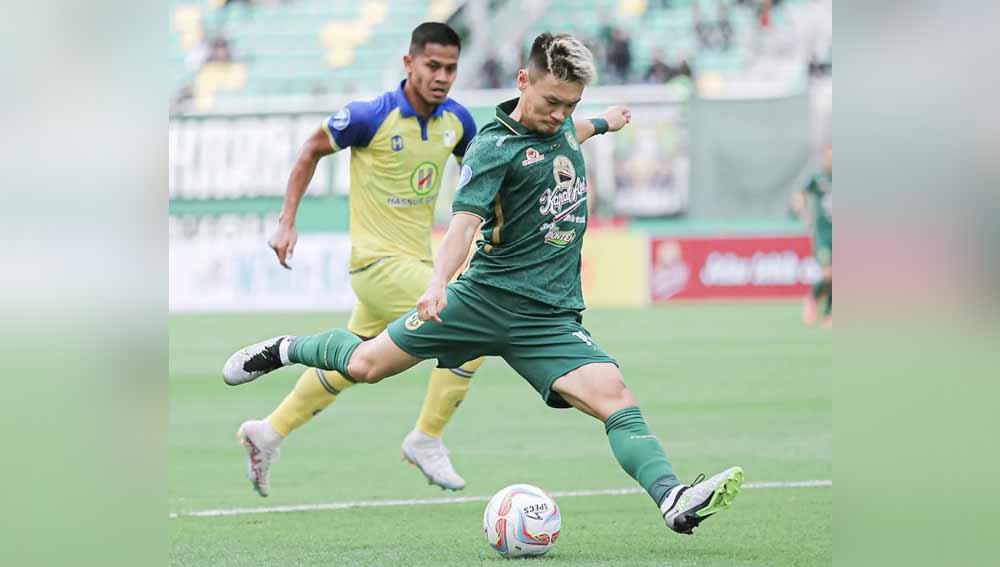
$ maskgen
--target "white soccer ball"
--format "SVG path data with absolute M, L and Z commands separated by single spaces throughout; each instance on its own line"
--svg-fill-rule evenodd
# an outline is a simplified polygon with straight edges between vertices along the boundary
M 504 488 L 495 494 L 486 506 L 483 519 L 485 537 L 490 546 L 505 557 L 542 556 L 553 546 L 560 534 L 561 526 L 560 512 L 554 500 L 540 488 L 526 484 L 516 484 Z

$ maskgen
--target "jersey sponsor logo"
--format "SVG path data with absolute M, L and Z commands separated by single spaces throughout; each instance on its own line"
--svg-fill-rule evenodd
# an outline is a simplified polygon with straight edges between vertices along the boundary
M 588 187 L 585 178 L 576 176 L 575 168 L 571 160 L 565 156 L 559 155 L 553 161 L 553 175 L 557 186 L 545 190 L 539 200 L 540 206 L 539 213 L 543 215 L 553 214 L 553 220 L 558 221 L 564 220 L 587 200 Z
M 526 151 L 526 158 L 521 163 L 522 166 L 528 166 L 542 161 L 545 159 L 545 155 L 540 153 L 534 148 L 528 148 Z
M 398 135 L 394 135 L 391 139 L 391 147 L 394 152 L 398 152 L 403 150 L 404 144 L 402 136 Z
M 564 131 L 564 136 L 568 145 L 575 151 L 580 151 L 579 145 L 574 135 L 569 131 Z
M 466 185 L 472 179 L 473 172 L 470 166 L 465 163 L 461 168 L 459 181 L 456 190 L 460 189 Z
M 455 145 L 456 131 L 454 130 L 446 130 L 443 135 L 443 146 L 451 147 Z
M 418 165 L 411 174 L 410 179 L 411 189 L 418 195 L 422 196 L 431 192 L 434 188 L 439 175 L 438 166 L 434 162 L 426 161 Z
M 338 131 L 342 131 L 350 124 L 351 114 L 349 108 L 344 107 L 334 115 L 331 124 L 334 129 Z
M 545 243 L 558 247 L 564 247 L 575 241 L 577 234 L 576 229 L 564 230 L 559 230 L 559 226 L 553 224 L 545 235 L 544 240 Z
M 418 313 L 413 313 L 408 317 L 404 323 L 405 328 L 410 331 L 414 331 L 421 327 L 425 322 L 420 319 Z
M 390 197 L 386 199 L 386 204 L 391 207 L 396 208 L 403 208 L 421 206 L 434 203 L 437 198 L 437 194 L 428 196 L 415 198 L 394 197 L 396 196 Z

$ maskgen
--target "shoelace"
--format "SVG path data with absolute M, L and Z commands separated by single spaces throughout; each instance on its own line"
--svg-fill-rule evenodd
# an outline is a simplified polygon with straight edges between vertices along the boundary
M 688 487 L 692 487 L 703 481 L 706 477 L 705 473 L 700 473 L 695 479 Z

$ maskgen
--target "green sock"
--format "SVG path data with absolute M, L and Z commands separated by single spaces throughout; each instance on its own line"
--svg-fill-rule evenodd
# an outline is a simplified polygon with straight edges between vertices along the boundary
M 812 296 L 814 300 L 818 300 L 826 290 L 826 282 L 821 279 L 812 285 Z
M 825 315 L 832 315 L 832 282 L 830 285 L 829 291 L 827 295 L 825 306 Z
M 629 407 L 618 411 L 609 416 L 605 424 L 611 448 L 621 467 L 647 491 L 658 506 L 672 487 L 680 484 L 666 455 L 657 439 L 651 432 L 646 424 L 638 407 Z
M 347 367 L 353 353 L 363 340 L 347 330 L 339 329 L 334 330 L 310 336 L 301 336 L 293 338 L 288 350 L 288 357 L 291 362 L 302 364 L 315 368 L 336 371 L 349 378 Z

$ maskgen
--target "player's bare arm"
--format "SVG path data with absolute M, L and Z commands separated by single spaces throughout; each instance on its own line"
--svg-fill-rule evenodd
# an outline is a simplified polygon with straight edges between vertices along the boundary
M 483 221 L 475 215 L 460 212 L 454 215 L 436 256 L 434 272 L 427 290 L 417 302 L 417 311 L 422 321 L 433 320 L 441 322 L 439 315 L 447 304 L 445 291 L 446 287 L 460 267 L 464 265 L 468 257 L 470 247 Z
M 599 117 L 608 122 L 608 132 L 616 132 L 620 130 L 631 121 L 631 112 L 629 108 L 624 106 L 611 106 Z M 584 120 L 575 124 L 576 128 L 576 137 L 578 142 L 582 143 L 597 134 L 595 124 L 590 120 Z
M 277 228 L 269 240 L 269 245 L 276 253 L 279 263 L 287 269 L 291 269 L 290 261 L 297 241 L 297 233 L 295 227 L 295 221 L 299 205 L 306 190 L 314 174 L 318 161 L 323 157 L 333 153 L 333 148 L 328 137 L 321 127 L 304 144 L 297 157 L 288 180 L 285 197 Z

